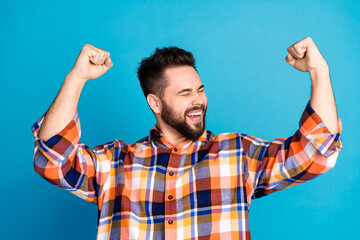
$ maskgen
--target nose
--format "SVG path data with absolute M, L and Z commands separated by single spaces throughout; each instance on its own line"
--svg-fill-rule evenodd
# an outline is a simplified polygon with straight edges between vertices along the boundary
M 204 101 L 205 102 L 201 94 L 199 93 L 195 93 L 192 101 L 192 104 L 196 106 L 197 105 L 204 105 Z

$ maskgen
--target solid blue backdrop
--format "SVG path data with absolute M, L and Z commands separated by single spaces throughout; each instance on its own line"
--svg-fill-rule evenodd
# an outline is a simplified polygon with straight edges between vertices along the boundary
M 208 99 L 207 128 L 216 134 L 224 132 L 242 132 L 268 140 L 291 136 L 297 129 L 300 116 L 310 97 L 311 84 L 309 74 L 297 71 L 284 61 L 287 47 L 308 36 L 312 37 L 328 63 L 339 115 L 343 123 L 343 148 L 334 169 L 312 181 L 252 202 L 250 214 L 250 226 L 253 239 L 348 239 L 358 234 L 358 222 L 359 210 L 357 186 L 360 169 L 356 137 L 359 133 L 360 57 L 360 1 L 351 1 L 184 1 L 1 1 L 0 16 L 0 76 L 3 89 L 0 96 L 2 108 L 1 114 L 2 132 L 1 177 L 3 186 L 0 201 L 1 211 L 0 230 L 2 239 L 96 239 L 97 206 L 86 202 L 67 192 L 51 185 L 34 172 L 32 158 L 34 144 L 30 127 L 48 108 L 55 97 L 66 75 L 71 69 L 82 46 L 88 43 L 111 52 L 114 67 L 103 76 L 86 84 L 78 108 L 82 126 L 82 141 L 91 146 L 105 143 L 118 138 L 131 143 L 147 135 L 155 120 L 142 94 L 135 70 L 142 58 L 148 56 L 158 47 L 175 45 L 190 51 L 195 55 L 200 76 L 205 86 Z

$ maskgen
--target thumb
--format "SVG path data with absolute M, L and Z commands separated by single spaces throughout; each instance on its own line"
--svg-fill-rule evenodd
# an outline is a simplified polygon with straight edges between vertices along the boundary
M 113 63 L 110 57 L 109 57 L 105 60 L 104 65 L 104 67 L 106 71 L 112 67 L 113 65 Z
M 286 62 L 290 64 L 290 65 L 294 67 L 295 65 L 296 60 L 289 52 L 285 59 Z

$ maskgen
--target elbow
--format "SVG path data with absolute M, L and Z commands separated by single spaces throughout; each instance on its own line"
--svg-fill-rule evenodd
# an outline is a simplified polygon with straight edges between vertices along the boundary
M 328 169 L 329 170 L 335 167 L 337 160 L 339 152 L 338 151 L 334 151 L 333 153 L 327 156 L 326 157 L 326 166 Z
M 313 172 L 318 174 L 322 174 L 334 168 L 336 164 L 338 156 L 338 152 L 334 152 L 331 154 L 327 156 L 324 155 L 319 152 L 318 152 L 315 157 L 314 162 L 311 167 L 310 173 L 311 172 Z
M 61 168 L 61 164 L 60 164 L 56 161 L 52 159 L 47 155 L 42 153 L 42 151 L 37 148 L 36 147 L 34 152 L 33 159 L 33 165 L 35 172 L 45 179 L 54 184 L 57 185 L 56 180 L 54 183 L 53 181 L 59 178 L 59 168 Z
M 33 166 L 36 173 L 43 177 L 45 177 L 45 173 L 46 165 L 47 167 L 49 161 L 48 160 L 40 151 L 38 148 L 35 148 L 34 154 L 33 157 Z

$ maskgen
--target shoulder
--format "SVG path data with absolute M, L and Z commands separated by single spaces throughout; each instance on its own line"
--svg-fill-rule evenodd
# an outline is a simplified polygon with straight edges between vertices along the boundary
M 211 131 L 206 131 L 208 132 L 208 141 L 212 143 L 213 144 L 219 145 L 220 149 L 222 147 L 227 147 L 225 146 L 231 147 L 229 146 L 240 147 L 241 145 L 241 140 L 242 134 L 240 133 L 230 133 L 232 132 L 226 133 L 221 133 L 216 135 L 210 132 Z
M 227 133 L 221 133 L 217 135 L 212 134 L 213 136 L 213 141 L 223 142 L 227 142 L 239 141 L 240 144 L 245 144 L 245 145 L 249 144 L 254 145 L 266 145 L 270 142 L 268 140 L 264 140 L 258 137 L 253 136 L 248 134 L 235 132 L 231 132 Z
M 223 141 L 237 139 L 242 137 L 242 134 L 240 133 L 227 132 L 218 134 L 216 135 L 211 132 L 212 131 L 207 130 L 209 138 L 209 140 L 218 141 Z
M 124 149 L 129 145 L 124 141 L 119 139 L 115 139 L 115 140 L 108 142 L 107 143 L 98 145 L 91 149 L 94 150 L 96 152 L 100 152 L 111 151 L 115 149 Z

